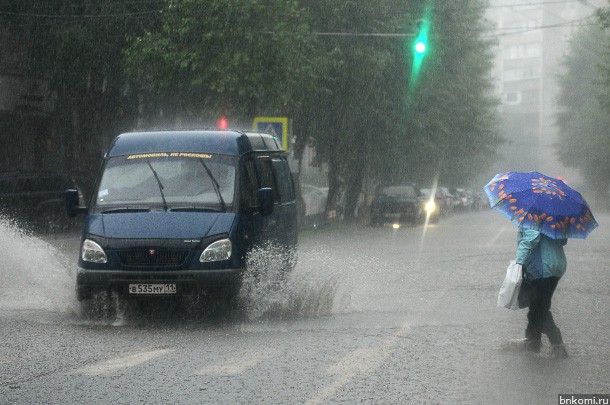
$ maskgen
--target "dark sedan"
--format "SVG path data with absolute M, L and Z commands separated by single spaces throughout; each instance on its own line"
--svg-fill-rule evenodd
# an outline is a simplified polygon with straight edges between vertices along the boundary
M 398 225 L 406 223 L 413 224 L 421 223 L 425 218 L 425 199 L 417 186 L 410 184 L 404 184 L 402 185 L 381 186 L 377 188 L 371 207 L 371 225 L 376 226 L 381 226 L 387 223 L 397 224 Z
M 33 230 L 45 232 L 63 229 L 73 226 L 75 221 L 70 219 L 66 215 L 64 205 L 64 193 L 67 188 L 77 188 L 82 203 L 83 198 L 82 189 L 72 177 L 61 173 L 51 172 L 6 172 L 0 174 L 0 216 L 15 220 L 19 226 Z

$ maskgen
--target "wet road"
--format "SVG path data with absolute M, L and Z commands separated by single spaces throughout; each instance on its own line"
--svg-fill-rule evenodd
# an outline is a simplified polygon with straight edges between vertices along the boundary
M 0 403 L 247 403 L 284 404 L 369 403 L 523 403 L 556 404 L 558 393 L 610 393 L 610 235 L 608 215 L 596 214 L 600 226 L 585 240 L 571 240 L 566 247 L 568 271 L 558 287 L 553 303 L 553 314 L 563 334 L 571 357 L 562 361 L 549 358 L 547 341 L 541 354 L 534 355 L 506 349 L 506 342 L 523 334 L 526 312 L 496 308 L 496 296 L 509 260 L 514 257 L 516 229 L 497 213 L 487 212 L 456 215 L 430 227 L 408 227 L 397 230 L 346 226 L 304 231 L 300 238 L 299 263 L 284 293 L 270 293 L 264 282 L 247 286 L 248 293 L 241 310 L 213 306 L 213 302 L 128 303 L 122 318 L 118 319 L 100 303 L 89 320 L 80 317 L 72 293 L 77 238 L 68 234 L 47 238 L 47 242 L 16 233 L 4 223 L 0 227 L 0 242 L 3 253 L 0 264 Z

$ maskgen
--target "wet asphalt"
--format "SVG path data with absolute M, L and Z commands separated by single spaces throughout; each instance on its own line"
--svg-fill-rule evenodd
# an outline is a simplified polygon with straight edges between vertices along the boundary
M 300 236 L 299 261 L 285 289 L 276 291 L 264 277 L 248 282 L 236 307 L 209 297 L 193 300 L 146 299 L 123 302 L 118 315 L 112 297 L 100 297 L 83 310 L 73 298 L 73 278 L 79 235 L 68 233 L 35 237 L 21 234 L 8 225 L 0 222 L 0 242 L 3 253 L 0 267 L 0 404 L 56 403 L 195 404 L 462 403 L 557 404 L 558 394 L 610 393 L 610 229 L 610 214 L 595 213 L 600 225 L 586 240 L 570 240 L 566 248 L 568 270 L 553 299 L 553 315 L 563 334 L 570 357 L 561 361 L 549 357 L 547 340 L 540 355 L 520 351 L 508 345 L 511 339 L 523 337 L 526 310 L 512 311 L 496 307 L 496 296 L 509 260 L 515 255 L 516 228 L 499 214 L 487 211 L 452 215 L 429 227 L 411 225 L 397 230 L 344 224 L 303 231 Z

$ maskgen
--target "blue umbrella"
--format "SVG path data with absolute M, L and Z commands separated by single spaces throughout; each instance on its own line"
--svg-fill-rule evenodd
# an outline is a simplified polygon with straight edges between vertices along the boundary
M 490 202 L 491 208 L 501 213 L 520 227 L 534 229 L 554 239 L 577 238 L 585 238 L 598 225 L 587 203 L 580 193 L 569 187 L 563 180 L 546 176 L 537 172 L 508 172 L 496 175 L 484 188 Z

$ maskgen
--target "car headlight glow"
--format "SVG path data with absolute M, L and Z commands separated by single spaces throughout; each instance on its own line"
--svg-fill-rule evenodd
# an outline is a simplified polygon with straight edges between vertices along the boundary
M 232 242 L 228 239 L 223 239 L 212 243 L 203 251 L 199 259 L 200 262 L 213 262 L 218 261 L 227 260 L 231 257 L 232 249 Z
M 426 202 L 425 207 L 426 212 L 429 214 L 433 213 L 436 209 L 436 205 L 434 201 L 434 200 L 431 199 Z
M 107 257 L 102 247 L 97 243 L 89 239 L 85 239 L 82 246 L 82 260 L 87 262 L 98 263 L 107 263 Z

